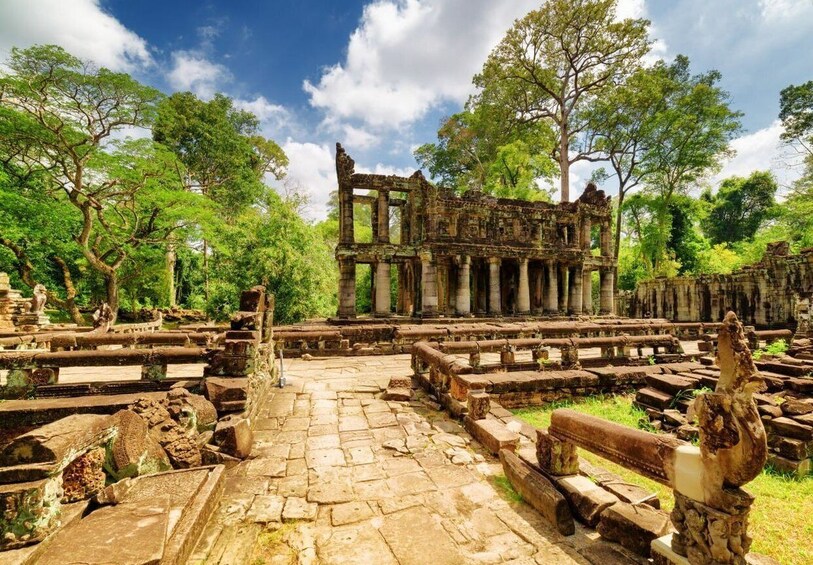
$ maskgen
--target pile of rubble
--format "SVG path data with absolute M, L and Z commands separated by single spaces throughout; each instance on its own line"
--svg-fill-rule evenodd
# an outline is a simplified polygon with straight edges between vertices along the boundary
M 804 476 L 811 472 L 813 453 L 813 343 L 806 339 L 796 341 L 785 355 L 763 355 L 754 361 L 767 389 L 753 396 L 767 432 L 769 450 L 768 464 L 778 471 Z M 657 429 L 675 433 L 679 439 L 696 440 L 697 432 L 694 417 L 687 413 L 696 395 L 706 390 L 716 388 L 720 373 L 711 357 L 702 357 L 700 367 L 675 374 L 651 374 L 646 376 L 646 386 L 637 391 L 635 404 L 646 412 L 652 426 Z

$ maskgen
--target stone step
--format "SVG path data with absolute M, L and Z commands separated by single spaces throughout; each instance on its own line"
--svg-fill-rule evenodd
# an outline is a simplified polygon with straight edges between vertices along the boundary
M 646 387 L 637 391 L 636 396 L 636 401 L 647 406 L 650 406 L 662 410 L 671 407 L 674 400 L 674 396 L 656 389 L 650 387 Z
M 668 374 L 660 375 L 646 375 L 646 385 L 669 395 L 675 396 L 685 391 L 696 389 L 699 383 L 695 380 L 676 375 Z
M 109 564 L 112 558 L 119 565 L 141 565 L 149 563 L 180 565 L 185 563 L 213 512 L 223 490 L 224 481 L 222 465 L 167 472 L 120 481 L 106 489 L 103 498 L 107 503 L 56 534 L 53 539 L 37 559 L 39 565 L 55 565 L 64 563 L 66 554 L 71 556 L 72 562 L 80 562 L 86 565 Z

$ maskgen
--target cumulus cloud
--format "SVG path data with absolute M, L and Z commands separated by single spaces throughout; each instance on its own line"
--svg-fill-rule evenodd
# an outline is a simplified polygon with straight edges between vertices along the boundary
M 0 4 L 0 54 L 4 59 L 13 47 L 28 47 L 35 44 L 57 44 L 72 54 L 113 70 L 130 72 L 153 64 L 146 41 L 120 23 L 116 18 L 104 11 L 99 0 L 3 0 Z
M 522 0 L 510 2 L 495 2 L 487 0 L 379 0 L 365 7 L 360 24 L 350 37 L 345 61 L 326 69 L 317 83 L 305 82 L 304 87 L 310 98 L 311 105 L 324 110 L 334 119 L 357 120 L 377 128 L 398 128 L 422 118 L 431 108 L 448 101 L 462 104 L 472 91 L 471 78 L 479 71 L 489 52 L 498 42 L 515 19 L 539 6 L 538 0 Z
M 310 202 L 310 206 L 307 212 L 311 219 L 323 219 L 327 213 L 326 206 L 331 192 L 337 190 L 337 183 L 335 169 L 334 151 L 328 145 L 305 142 L 299 142 L 289 139 L 281 146 L 289 159 L 289 164 L 287 178 L 298 185 L 308 195 Z
M 173 51 L 172 63 L 166 74 L 169 85 L 177 91 L 190 91 L 204 99 L 210 99 L 218 91 L 220 86 L 231 78 L 231 74 L 225 66 L 210 60 L 202 54 L 195 51 Z
M 801 170 L 790 165 L 787 158 L 787 148 L 780 139 L 783 128 L 780 121 L 777 120 L 767 127 L 734 139 L 731 143 L 731 148 L 736 151 L 736 155 L 725 164 L 720 172 L 711 179 L 715 186 L 727 177 L 734 176 L 746 177 L 755 171 L 771 170 L 775 175 L 780 186 L 785 188 L 791 185 L 801 174 Z
M 290 111 L 282 105 L 275 104 L 267 100 L 264 96 L 260 95 L 252 100 L 237 98 L 234 99 L 235 107 L 253 113 L 259 120 L 263 134 L 267 137 L 274 138 L 278 137 L 281 132 L 291 127 L 292 123 L 292 117 Z

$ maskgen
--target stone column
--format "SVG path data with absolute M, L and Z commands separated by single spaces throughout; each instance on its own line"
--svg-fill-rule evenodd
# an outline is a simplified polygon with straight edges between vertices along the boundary
M 353 198 L 353 193 L 352 188 L 348 188 L 340 187 L 339 191 L 340 201 L 340 243 L 345 244 L 350 244 L 354 243 L 354 221 Z
M 530 294 L 528 268 L 528 259 L 522 258 L 519 261 L 519 285 L 517 297 L 517 310 L 519 314 L 530 314 Z
M 499 315 L 501 314 L 501 302 L 500 279 L 500 273 L 501 259 L 494 257 L 488 259 L 489 265 L 489 313 Z
M 352 258 L 343 258 L 339 260 L 339 269 L 340 273 L 339 284 L 339 305 L 337 315 L 340 317 L 353 318 L 356 314 L 356 301 L 355 260 Z
M 590 252 L 592 242 L 591 239 L 591 232 L 592 226 L 590 218 L 583 218 L 581 226 L 581 246 L 582 250 Z
M 593 314 L 592 291 L 592 271 L 586 268 L 582 271 L 582 309 L 585 314 Z
M 547 272 L 547 285 L 545 291 L 545 297 L 544 312 L 548 314 L 552 314 L 556 313 L 558 306 L 558 285 L 557 266 L 555 262 L 551 260 L 546 262 Z
M 458 274 L 456 298 L 456 310 L 458 315 L 465 316 L 471 313 L 470 267 L 470 257 L 465 255 L 461 257 L 458 267 Z
M 582 272 L 582 268 L 577 266 L 570 269 L 569 272 L 569 279 L 570 283 L 569 294 L 568 311 L 569 313 L 579 315 L 582 311 L 582 301 L 583 297 L 582 286 L 583 277 Z
M 600 314 L 613 314 L 614 284 L 614 278 L 612 269 L 602 269 L 600 272 L 601 277 L 600 294 Z
M 391 274 L 390 263 L 383 261 L 379 261 L 376 265 L 374 276 L 375 276 L 375 294 L 374 315 L 377 317 L 385 317 L 390 315 L 391 311 Z
M 389 196 L 389 191 L 385 190 L 378 190 L 377 207 L 378 237 L 378 243 L 390 243 L 390 233 Z
M 437 286 L 437 274 L 436 265 L 431 253 L 425 252 L 421 254 L 422 277 L 421 275 L 422 295 L 422 317 L 433 317 L 437 316 L 438 301 Z
M 569 279 L 568 281 L 569 270 L 566 265 L 559 265 L 558 269 L 559 281 L 558 279 L 559 289 L 557 310 L 563 313 L 567 311 L 568 303 L 568 295 L 569 285 L 568 287 Z
M 612 235 L 610 226 L 609 222 L 601 225 L 600 238 L 601 256 L 605 257 L 609 257 L 613 255 L 612 244 Z

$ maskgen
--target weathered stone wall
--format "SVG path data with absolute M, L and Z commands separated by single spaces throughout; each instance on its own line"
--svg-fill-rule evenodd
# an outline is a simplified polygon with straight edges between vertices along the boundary
M 696 277 L 659 278 L 640 282 L 634 291 L 619 296 L 619 311 L 631 317 L 658 317 L 678 321 L 702 321 L 707 322 L 722 319 L 727 311 L 735 310 L 744 324 L 763 326 L 787 326 L 796 324 L 797 307 L 799 303 L 813 295 L 813 247 L 795 255 L 789 254 L 786 241 L 770 244 L 762 261 L 743 268 L 728 275 L 707 275 Z
M 386 317 L 394 311 L 389 295 L 394 264 L 399 284 L 394 313 L 421 317 L 558 313 L 613 313 L 614 262 L 612 250 L 610 198 L 590 183 L 577 201 L 556 204 L 496 198 L 475 190 L 459 196 L 430 184 L 418 170 L 409 178 L 355 173 L 353 161 L 337 143 L 336 166 L 339 191 L 340 235 L 336 253 L 340 271 L 338 316 L 345 318 L 356 316 L 356 264 L 371 264 L 372 277 L 371 300 L 375 316 Z M 354 231 L 354 205 L 370 206 L 372 219 L 372 243 L 356 242 Z M 600 271 L 600 303 L 594 308 L 592 297 L 592 271 Z M 399 209 L 400 234 L 390 234 L 390 209 Z

